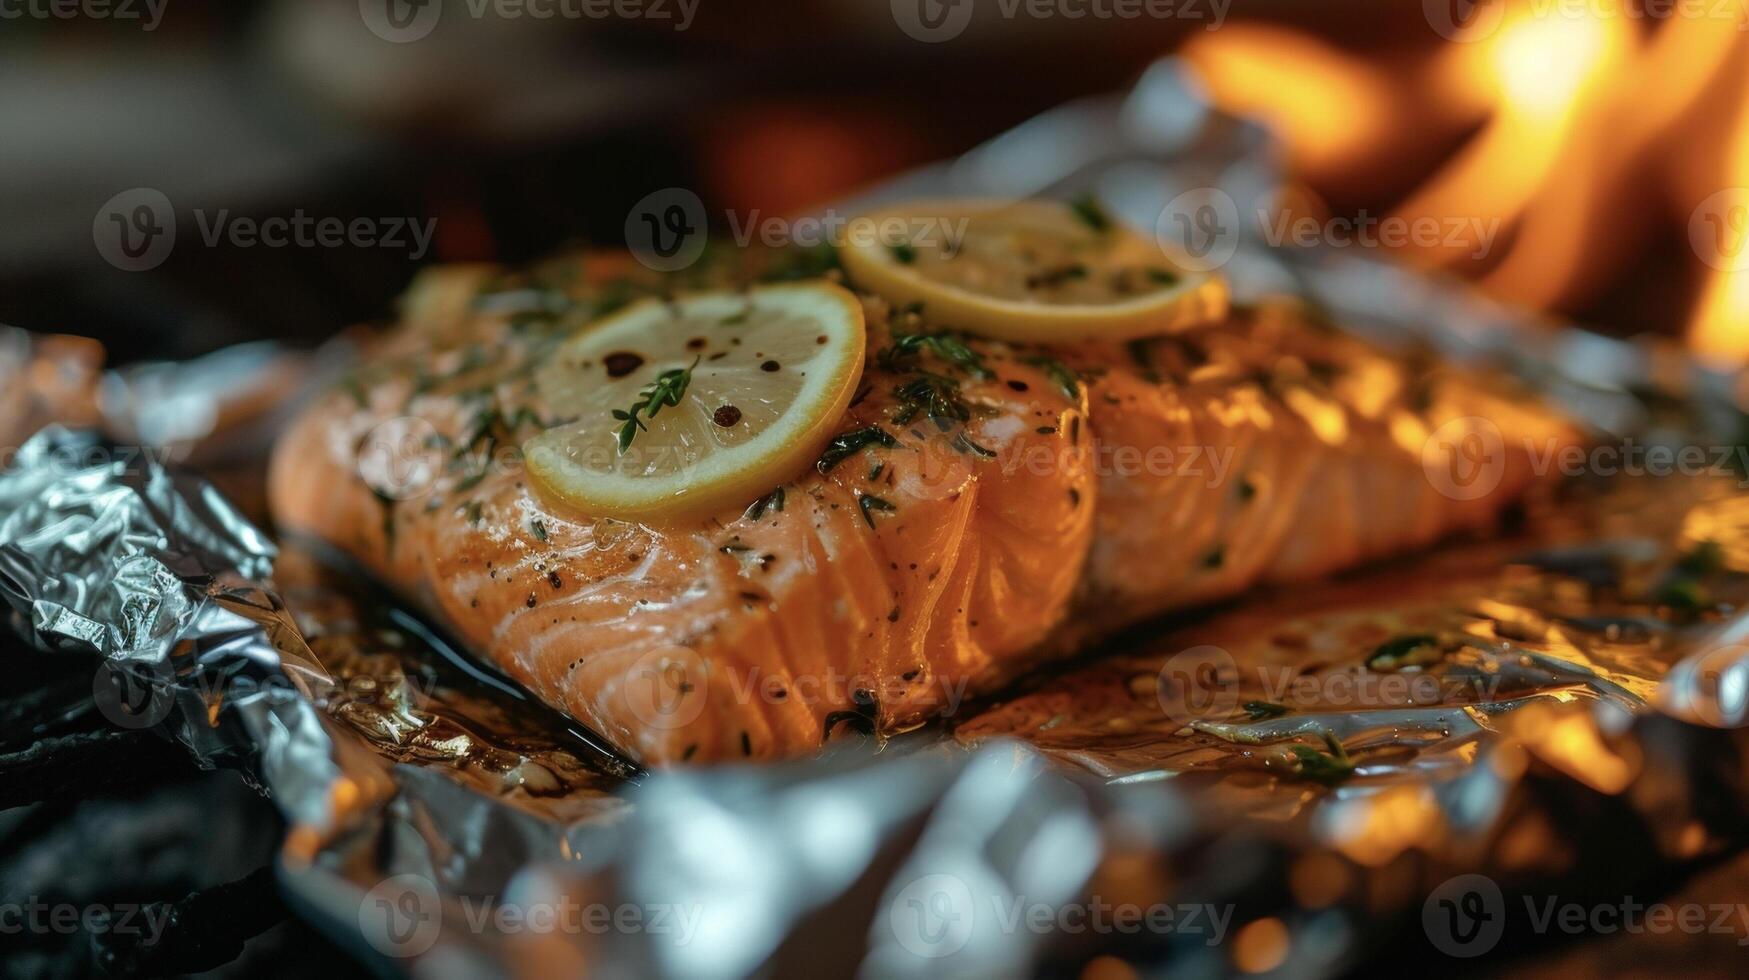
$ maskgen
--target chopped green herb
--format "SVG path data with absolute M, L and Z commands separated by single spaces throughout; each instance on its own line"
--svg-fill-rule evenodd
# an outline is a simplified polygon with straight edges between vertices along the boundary
M 543 521 L 537 518 L 530 521 L 530 528 L 535 537 L 540 541 L 545 542 L 549 540 L 548 532 Z
M 1176 273 L 1162 268 L 1155 267 L 1147 269 L 1147 274 L 1151 282 L 1168 286 L 1176 284 L 1180 278 Z
M 642 410 L 647 418 L 654 419 L 662 407 L 678 407 L 692 377 L 692 371 L 699 361 L 696 357 L 692 364 L 685 368 L 670 369 L 662 372 L 640 391 L 640 398 L 628 410 L 613 410 L 612 417 L 623 422 L 618 434 L 618 452 L 623 455 L 628 449 L 638 431 L 648 429 L 637 417 Z
M 1081 378 L 1076 372 L 1051 356 L 1034 356 L 1023 359 L 1023 362 L 1039 368 L 1071 399 L 1078 399 L 1080 392 Z
M 1102 233 L 1108 231 L 1112 225 L 1112 220 L 1102 204 L 1092 193 L 1079 196 L 1068 204 L 1076 218 L 1096 232 Z
M 761 277 L 763 281 L 771 282 L 790 281 L 819 278 L 840 268 L 837 250 L 832 244 L 826 243 L 811 248 L 794 250 L 786 255 L 784 261 L 775 265 Z
M 906 266 L 915 263 L 917 255 L 915 248 L 908 243 L 901 242 L 890 246 L 889 250 L 895 261 Z
M 1129 341 L 1126 345 L 1126 350 L 1143 378 L 1153 383 L 1159 383 L 1162 379 L 1160 373 L 1154 368 L 1152 345 L 1148 339 L 1143 338 Z
M 487 475 L 487 471 L 483 469 L 464 478 L 456 483 L 454 487 L 454 491 L 459 493 L 466 492 L 477 486 L 484 480 Z
M 885 369 L 896 373 L 911 369 L 914 357 L 926 349 L 975 378 L 987 379 L 993 376 L 980 354 L 969 346 L 960 335 L 947 331 L 943 332 L 903 334 L 895 335 L 890 346 L 882 349 L 877 355 L 877 361 Z
M 1247 714 L 1249 719 L 1255 721 L 1276 718 L 1289 713 L 1290 709 L 1285 705 L 1268 701 L 1255 700 L 1245 702 L 1242 706 Z
M 1355 774 L 1355 766 L 1338 739 L 1327 730 L 1321 734 L 1328 752 L 1310 746 L 1298 745 L 1291 746 L 1289 750 L 1294 759 L 1295 775 L 1307 780 L 1333 787 L 1346 781 Z
M 348 376 L 341 382 L 341 386 L 351 395 L 360 408 L 368 407 L 368 396 L 358 376 Z
M 987 458 L 995 458 L 997 453 L 975 442 L 963 430 L 956 435 L 951 444 L 953 448 L 962 453 Z
M 394 553 L 396 538 L 395 509 L 398 499 L 367 483 L 369 490 L 382 508 L 382 529 L 385 540 L 385 550 L 390 554 Z
M 877 425 L 840 434 L 832 439 L 816 464 L 819 472 L 825 473 L 850 456 L 871 445 L 893 448 L 899 444 L 896 438 L 881 427 Z
M 1718 542 L 1710 539 L 1701 541 L 1680 556 L 1676 564 L 1678 569 L 1691 575 L 1702 576 L 1713 574 L 1723 569 L 1725 562 L 1724 550 Z
M 1029 289 L 1052 288 L 1059 286 L 1066 282 L 1084 279 L 1088 277 L 1088 268 L 1082 263 L 1072 263 L 1032 274 L 1026 278 L 1026 284 Z
M 1437 636 L 1429 634 L 1410 634 L 1392 638 L 1379 645 L 1366 660 L 1366 665 L 1369 670 L 1384 672 L 1396 671 L 1407 667 L 1424 666 L 1439 662 L 1445 657 Z
M 1671 579 L 1660 586 L 1654 597 L 1656 603 L 1684 616 L 1690 616 L 1711 606 L 1711 602 L 1705 587 L 1693 577 L 1680 576 Z
M 770 493 L 753 502 L 748 508 L 744 515 L 749 520 L 759 520 L 768 509 L 780 512 L 784 511 L 785 495 L 784 488 L 780 486 Z
M 894 393 L 898 400 L 893 412 L 892 421 L 898 425 L 906 425 L 921 414 L 935 422 L 944 431 L 955 421 L 961 422 L 969 420 L 971 411 L 960 396 L 958 384 L 951 378 L 926 372 L 919 372 L 914 378 L 896 387 Z
M 471 501 L 464 505 L 463 510 L 464 515 L 468 522 L 472 526 L 478 526 L 482 518 L 483 508 L 482 503 L 478 501 Z
M 628 280 L 621 279 L 611 281 L 603 285 L 601 292 L 595 299 L 592 313 L 594 318 L 604 317 L 623 308 L 631 303 L 636 293 L 634 285 Z
M 859 506 L 865 520 L 872 529 L 875 525 L 871 511 L 893 512 L 897 509 L 893 504 L 879 497 L 865 494 L 859 499 Z

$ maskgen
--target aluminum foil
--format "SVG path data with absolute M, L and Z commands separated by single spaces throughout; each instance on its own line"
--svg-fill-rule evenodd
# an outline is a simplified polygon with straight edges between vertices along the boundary
M 1749 814 L 1749 616 L 1749 510 L 1737 475 L 1579 482 L 1531 505 L 1524 531 L 1158 627 L 933 727 L 878 746 L 853 742 L 797 763 L 641 775 L 325 559 L 288 541 L 281 551 L 208 483 L 89 435 L 50 428 L 30 441 L 0 476 L 0 587 L 12 625 L 46 656 L 92 658 L 95 696 L 115 724 L 159 730 L 207 765 L 241 767 L 288 817 L 281 880 L 296 908 L 385 971 L 427 976 L 1031 975 L 1099 967 L 1178 976 L 1327 975 L 1391 953 L 1467 957 L 1530 931 L 1503 895 L 1636 890 L 1650 873 L 1737 847 Z M 1727 386 L 1668 355 L 1558 329 L 1530 343 L 1518 318 L 1450 288 L 1351 255 L 1277 254 L 1237 241 L 1234 277 L 1255 294 L 1296 290 L 1383 336 L 1504 363 L 1606 433 L 1723 432 L 1742 420 Z M 1250 203 L 1275 186 L 1268 143 L 1257 129 L 1201 105 L 1175 65 L 1162 64 L 1129 97 L 1065 107 L 947 167 L 900 181 L 901 192 L 1063 193 L 1091 187 L 1131 216 L 1209 186 Z M 1656 417 L 1637 391 L 1651 384 L 1686 410 Z M 192 433 L 175 418 L 155 417 L 128 431 Z

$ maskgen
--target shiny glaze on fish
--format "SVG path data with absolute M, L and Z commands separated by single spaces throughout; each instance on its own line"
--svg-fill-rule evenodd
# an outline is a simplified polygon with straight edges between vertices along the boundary
M 545 418 L 531 369 L 553 345 L 637 285 L 595 264 L 551 265 L 527 277 L 459 269 L 412 292 L 401 324 L 357 379 L 307 411 L 276 447 L 269 488 L 280 527 L 329 539 L 456 630 L 461 639 L 538 694 L 649 764 L 805 753 L 838 731 L 904 731 L 1003 685 L 1036 663 L 1152 613 L 1234 594 L 1259 581 L 1299 579 L 1424 544 L 1459 528 L 1486 525 L 1533 478 L 1521 446 L 1574 439 L 1566 423 L 1469 377 L 1385 357 L 1300 315 L 1248 314 L 1185 336 L 1117 347 L 1027 348 L 966 338 L 961 356 L 895 350 L 892 338 L 945 328 L 867 299 L 871 354 L 860 391 L 839 431 L 881 426 L 895 440 L 798 475 L 758 503 L 680 525 L 634 524 L 564 511 L 533 492 L 513 452 Z M 1447 419 L 1480 414 L 1499 420 L 1507 458 L 1492 492 L 1464 501 L 1442 493 L 1424 469 L 1418 441 Z M 923 376 L 950 379 L 967 420 L 908 417 L 901 387 Z M 415 485 L 367 461 L 387 431 Z

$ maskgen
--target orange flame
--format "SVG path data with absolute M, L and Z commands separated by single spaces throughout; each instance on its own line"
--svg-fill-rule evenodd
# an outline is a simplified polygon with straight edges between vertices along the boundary
M 1320 187 L 1387 167 L 1405 144 L 1429 141 L 1428 129 L 1474 133 L 1404 197 L 1391 218 L 1422 227 L 1488 228 L 1486 241 L 1409 238 L 1399 249 L 1404 260 L 1467 274 L 1492 294 L 1541 310 L 1579 310 L 1647 271 L 1647 244 L 1691 240 L 1694 252 L 1678 258 L 1703 281 L 1687 334 L 1697 352 L 1731 363 L 1749 362 L 1749 95 L 1749 12 L 1741 5 L 1680 5 L 1661 18 L 1631 0 L 1593 0 L 1581 8 L 1532 0 L 1483 0 L 1498 4 L 1490 31 L 1444 47 L 1417 67 L 1368 62 L 1288 30 L 1236 26 L 1198 38 L 1183 53 L 1204 75 L 1217 105 L 1267 121 L 1283 141 L 1294 174 Z M 1675 322 L 1644 325 L 1670 332 Z

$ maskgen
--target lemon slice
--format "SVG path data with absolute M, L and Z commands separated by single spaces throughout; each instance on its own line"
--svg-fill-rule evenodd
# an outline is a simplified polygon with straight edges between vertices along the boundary
M 862 216 L 840 257 L 851 283 L 901 306 L 919 302 L 932 321 L 994 338 L 1022 342 L 1065 342 L 1084 339 L 1126 339 L 1176 330 L 1224 317 L 1228 304 L 1228 287 L 1219 275 L 1186 270 L 1173 262 L 1164 248 L 1113 221 L 1093 202 L 920 202 Z
M 630 519 L 685 516 L 753 501 L 811 464 L 836 429 L 861 376 L 866 342 L 862 306 L 849 291 L 827 282 L 808 282 L 644 301 L 595 324 L 566 342 L 535 374 L 543 418 L 562 420 L 524 444 L 524 455 L 538 491 L 590 516 Z

